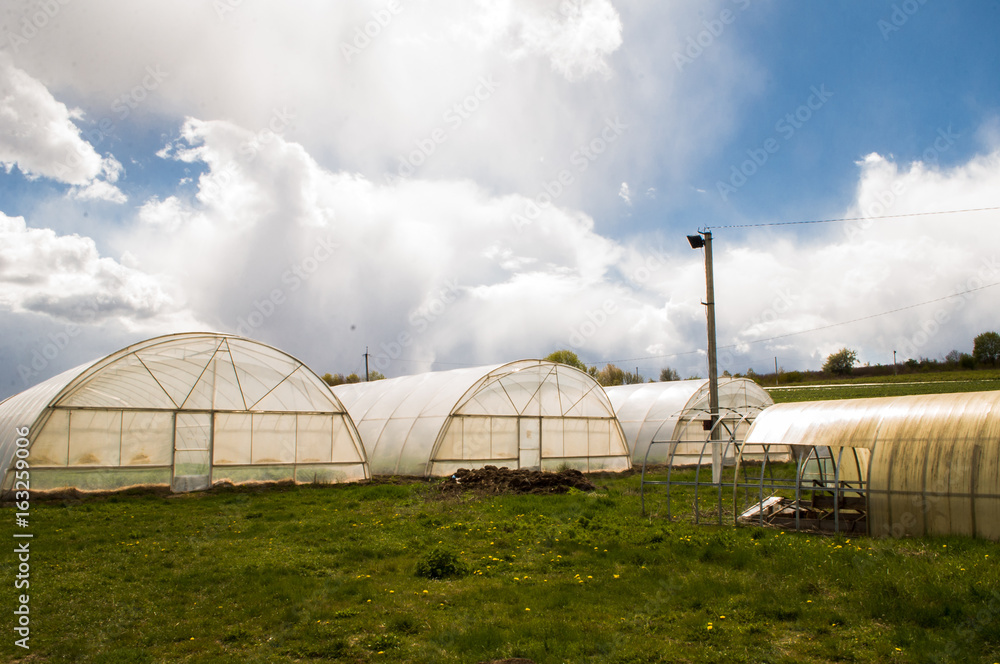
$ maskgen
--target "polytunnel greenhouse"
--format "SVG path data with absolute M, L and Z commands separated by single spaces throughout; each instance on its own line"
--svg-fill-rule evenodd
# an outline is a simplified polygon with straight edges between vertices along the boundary
M 625 435 L 634 464 L 668 463 L 674 466 L 697 465 L 704 455 L 712 453 L 706 444 L 711 434 L 709 399 L 709 381 L 704 379 L 615 386 L 605 388 Z M 755 417 L 773 402 L 768 393 L 752 380 L 741 378 L 719 380 L 719 417 L 715 439 L 723 441 L 728 464 L 735 462 L 736 448 L 743 440 Z M 745 451 L 748 459 L 760 452 L 759 448 Z
M 435 372 L 378 381 L 336 386 L 333 390 L 355 421 L 368 455 L 372 473 L 426 476 L 448 476 L 460 468 L 477 468 L 488 465 L 547 470 L 569 467 L 585 471 L 616 471 L 630 468 L 628 449 L 610 403 L 601 386 L 587 374 L 566 365 L 536 360 L 524 360 L 503 365 Z
M 203 489 L 222 481 L 241 483 L 251 481 L 342 482 L 369 478 L 364 450 L 356 430 L 344 408 L 319 377 L 295 358 L 261 343 L 225 334 L 188 333 L 159 337 L 136 344 L 97 361 L 64 372 L 0 403 L 0 458 L 7 471 L 2 488 L 7 492 L 14 487 L 13 461 L 26 449 L 32 490 L 74 487 L 81 490 L 105 490 L 137 485 L 167 485 L 179 492 Z M 18 440 L 17 428 L 26 427 L 30 432 Z
M 866 533 L 881 536 L 963 535 L 1000 540 L 1000 391 L 778 404 L 760 414 L 747 436 L 747 442 L 763 446 L 789 446 L 795 451 L 795 467 L 783 472 L 780 466 L 760 466 L 759 477 L 738 475 L 733 494 L 741 500 L 742 520 L 791 527 Z

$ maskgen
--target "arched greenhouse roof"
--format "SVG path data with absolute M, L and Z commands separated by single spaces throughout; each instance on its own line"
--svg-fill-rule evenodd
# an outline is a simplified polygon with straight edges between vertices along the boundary
M 606 391 L 625 434 L 634 463 L 642 463 L 652 441 L 693 441 L 706 439 L 701 423 L 709 419 L 709 381 L 705 379 L 659 382 L 607 387 Z M 733 427 L 742 427 L 738 434 L 745 433 L 747 426 L 738 423 L 743 416 L 751 418 L 763 409 L 773 404 L 770 395 L 754 381 L 743 378 L 724 378 L 719 380 L 719 398 L 720 418 Z M 658 445 L 650 453 L 649 461 L 665 462 L 668 452 L 668 445 Z M 687 451 L 677 452 L 679 459 L 689 460 Z
M 867 521 L 869 533 L 898 535 L 961 534 L 1000 540 L 1000 391 L 992 391 L 778 404 L 767 409 L 757 418 L 746 439 L 747 444 L 780 444 L 803 450 L 800 459 L 810 453 L 803 449 L 822 449 L 831 463 L 842 459 L 841 477 L 857 477 L 867 495 Z
M 332 388 L 356 422 L 374 474 L 446 475 L 461 467 L 478 467 L 487 464 L 554 469 L 564 465 L 591 471 L 627 469 L 630 465 L 624 439 L 610 403 L 601 386 L 588 375 L 570 366 L 539 360 L 524 360 L 506 364 L 429 373 L 364 383 L 342 385 Z
M 360 439 L 344 407 L 317 376 L 298 359 L 264 344 L 232 335 L 209 333 L 183 333 L 154 338 L 128 347 L 95 362 L 66 371 L 0 403 L 0 461 L 8 472 L 15 457 L 18 427 L 29 427 L 32 488 L 78 487 L 88 489 L 114 488 L 142 483 L 168 483 L 178 490 L 203 487 L 212 482 L 281 479 L 334 481 L 367 478 L 367 465 Z M 9 471 L 3 486 L 11 489 Z

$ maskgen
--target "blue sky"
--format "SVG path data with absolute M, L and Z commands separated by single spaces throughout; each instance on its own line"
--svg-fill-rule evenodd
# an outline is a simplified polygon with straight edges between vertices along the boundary
M 840 346 L 856 348 L 863 363 L 970 350 L 975 333 L 996 328 L 998 211 L 871 220 L 875 217 L 1000 206 L 999 2 L 803 2 L 742 0 L 684 3 L 595 0 L 470 2 L 361 0 L 342 3 L 294 2 L 279 7 L 231 0 L 143 4 L 102 0 L 84 5 L 7 2 L 0 27 L 0 163 L 0 328 L 0 397 L 151 335 L 205 329 L 246 334 L 296 355 L 322 373 L 359 371 L 365 346 L 388 375 L 541 356 L 568 347 L 592 363 L 621 359 L 650 377 L 669 364 L 685 375 L 705 375 L 702 257 L 683 238 L 702 226 L 715 226 L 720 345 L 732 347 L 719 363 L 726 370 L 813 369 Z M 863 222 L 737 229 L 722 226 L 863 216 Z M 949 300 L 849 325 L 811 330 L 958 293 Z

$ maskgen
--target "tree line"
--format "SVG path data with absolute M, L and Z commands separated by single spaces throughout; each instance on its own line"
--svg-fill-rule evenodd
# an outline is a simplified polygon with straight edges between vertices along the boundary
M 651 378 L 647 379 L 638 372 L 631 372 L 608 362 L 602 369 L 596 366 L 588 366 L 572 351 L 563 349 L 554 352 L 543 359 L 547 361 L 564 364 L 578 369 L 588 374 L 604 387 L 622 385 L 636 384 L 648 382 L 656 382 Z M 660 370 L 659 381 L 663 382 L 681 380 L 680 374 L 669 366 Z M 698 376 L 692 376 L 688 378 L 694 379 L 701 378 Z

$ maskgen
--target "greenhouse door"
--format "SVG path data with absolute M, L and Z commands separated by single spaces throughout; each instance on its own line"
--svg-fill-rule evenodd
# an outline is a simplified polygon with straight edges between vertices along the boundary
M 173 479 L 171 489 L 176 492 L 185 492 L 205 489 L 210 487 L 212 415 L 208 413 L 177 413 L 175 421 Z
M 519 419 L 519 467 L 536 470 L 540 469 L 540 453 L 541 419 L 523 417 Z

